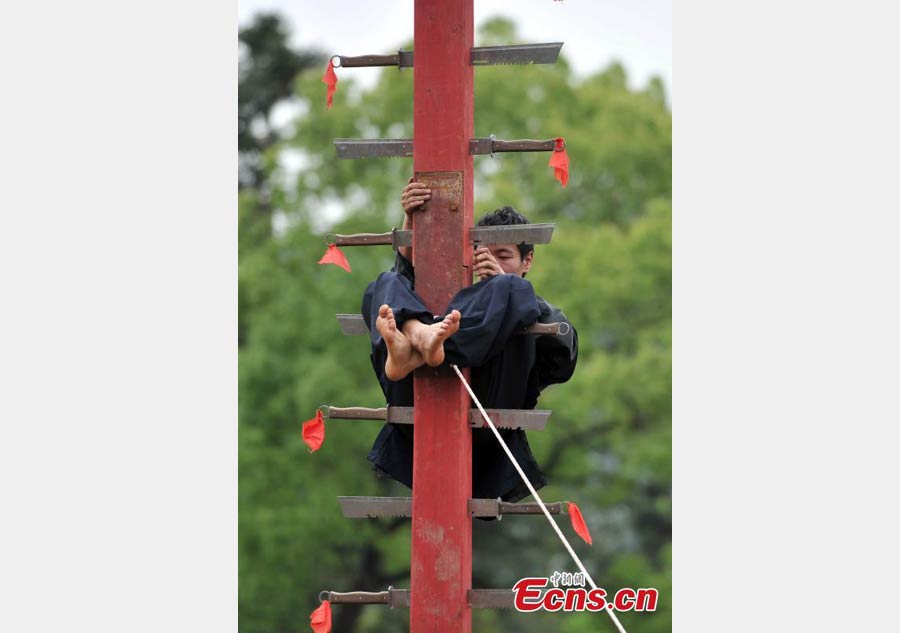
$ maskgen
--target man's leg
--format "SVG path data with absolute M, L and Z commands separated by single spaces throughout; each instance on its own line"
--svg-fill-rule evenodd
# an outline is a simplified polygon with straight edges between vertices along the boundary
M 433 323 L 433 315 L 426 308 L 405 277 L 389 272 L 381 274 L 368 288 L 363 300 L 363 314 L 371 333 L 373 346 L 390 343 L 388 348 L 391 371 L 387 378 L 393 381 L 401 379 L 418 366 L 414 351 L 418 351 L 424 362 L 431 366 L 440 365 L 445 359 L 464 367 L 478 367 L 503 350 L 509 337 L 536 321 L 541 314 L 532 285 L 524 279 L 514 275 L 498 275 L 461 290 L 450 302 L 450 313 L 440 323 Z
M 443 345 L 447 361 L 463 367 L 480 367 L 503 350 L 510 338 L 526 327 L 534 323 L 540 315 L 540 310 L 531 282 L 515 275 L 506 274 L 494 276 L 463 289 L 454 296 L 447 309 L 461 312 L 462 316 L 458 332 Z
M 361 313 L 370 332 L 371 341 L 373 346 L 379 346 L 382 342 L 382 336 L 376 327 L 376 322 L 379 315 L 380 307 L 385 304 L 391 307 L 397 328 L 401 329 L 406 320 L 417 319 L 427 323 L 432 323 L 434 319 L 432 313 L 427 309 L 419 296 L 415 293 L 409 280 L 402 275 L 388 271 L 380 274 L 377 279 L 369 284 L 362 299 Z
M 408 278 L 393 272 L 385 272 L 369 285 L 363 298 L 362 313 L 369 329 L 373 348 L 385 345 L 388 352 L 384 370 L 387 378 L 392 381 L 398 381 L 423 364 L 435 366 L 443 362 L 443 342 L 458 329 L 460 317 L 458 311 L 435 324 L 433 315 L 413 290 Z

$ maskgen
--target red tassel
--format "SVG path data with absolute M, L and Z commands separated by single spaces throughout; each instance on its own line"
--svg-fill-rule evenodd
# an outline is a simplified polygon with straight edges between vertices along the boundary
M 302 438 L 309 448 L 311 453 L 319 450 L 325 439 L 325 428 L 323 416 L 321 410 L 318 410 L 315 417 L 303 423 L 302 428 Z
M 574 502 L 568 502 L 568 511 L 573 529 L 584 541 L 590 545 L 592 545 L 592 540 L 589 532 L 579 507 Z
M 330 602 L 326 600 L 316 609 L 310 614 L 310 625 L 314 633 L 330 633 L 331 629 L 331 613 Z
M 346 257 L 335 244 L 330 244 L 326 252 L 318 262 L 320 264 L 333 264 L 342 268 L 348 272 L 352 272 L 348 259 Z
M 336 91 L 336 85 L 338 80 L 334 71 L 334 68 L 332 60 L 330 60 L 321 81 L 327 85 L 327 101 L 326 99 L 327 109 L 330 109 L 333 103 L 333 96 Z
M 569 160 L 565 148 L 565 140 L 561 137 L 555 138 L 555 146 L 550 160 L 548 165 L 554 168 L 554 175 L 564 188 L 568 181 Z

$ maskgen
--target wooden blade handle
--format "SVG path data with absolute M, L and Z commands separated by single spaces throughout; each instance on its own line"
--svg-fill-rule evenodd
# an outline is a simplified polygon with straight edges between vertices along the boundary
M 527 334 L 550 335 L 564 335 L 568 333 L 570 327 L 568 323 L 563 322 L 561 323 L 535 323 L 528 327 L 522 332 Z
M 541 140 L 536 140 L 524 139 L 522 140 L 493 140 L 493 152 L 523 152 L 546 151 L 554 151 L 555 139 Z
M 333 243 L 338 246 L 363 245 L 393 245 L 393 234 L 389 232 L 387 233 L 363 233 L 348 235 L 334 234 L 334 239 Z
M 499 510 L 500 514 L 541 514 L 540 504 L 534 503 L 519 503 L 499 502 Z M 558 502 L 545 504 L 550 514 L 558 514 L 562 513 L 562 504 Z
M 329 406 L 325 408 L 326 417 L 330 419 L 353 419 L 376 420 L 387 420 L 387 408 L 347 407 L 335 407 Z
M 390 596 L 388 591 L 376 592 L 366 592 L 362 591 L 346 592 L 323 591 L 320 595 L 320 599 L 324 598 L 334 603 L 378 604 L 388 604 Z
M 352 56 L 338 56 L 340 61 L 340 67 L 362 67 L 385 66 L 399 66 L 399 55 L 396 53 L 389 55 L 374 55 Z

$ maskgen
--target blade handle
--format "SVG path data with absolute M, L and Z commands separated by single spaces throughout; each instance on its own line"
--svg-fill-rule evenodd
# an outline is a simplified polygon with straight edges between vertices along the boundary
M 535 323 L 525 329 L 524 332 L 528 334 L 547 335 L 567 335 L 570 327 L 568 323 L 562 322 L 558 323 Z
M 386 66 L 399 66 L 399 53 L 387 55 L 338 56 L 340 62 L 339 67 L 363 67 Z
M 555 139 L 541 140 L 524 139 L 518 140 L 503 140 L 495 139 L 493 142 L 493 152 L 525 152 L 548 151 L 553 151 L 555 146 Z
M 387 420 L 387 408 L 341 407 L 323 406 L 323 412 L 328 419 L 349 419 L 372 420 Z
M 500 501 L 499 504 L 499 513 L 504 515 L 521 514 L 541 514 L 542 512 L 539 504 L 535 503 L 513 503 Z M 550 514 L 559 514 L 563 513 L 562 502 L 550 503 L 544 504 Z
M 335 234 L 330 242 L 338 246 L 380 245 L 393 245 L 394 241 L 394 237 L 392 232 L 386 233 L 363 233 L 347 235 Z
M 471 608 L 513 609 L 515 605 L 515 595 L 512 589 L 471 589 L 467 591 L 467 600 Z
M 321 592 L 319 596 L 320 601 L 327 600 L 333 603 L 368 604 L 389 604 L 390 596 L 389 591 L 375 592 L 356 591 L 352 592 L 336 592 L 327 590 Z

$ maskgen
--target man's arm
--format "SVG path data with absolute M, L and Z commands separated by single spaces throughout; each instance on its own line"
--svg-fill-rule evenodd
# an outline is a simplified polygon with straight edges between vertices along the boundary
M 539 388 L 543 390 L 547 386 L 568 381 L 573 374 L 577 362 L 578 348 L 577 332 L 563 312 L 558 308 L 547 302 L 542 297 L 537 297 L 538 304 L 541 312 L 538 322 L 543 323 L 567 323 L 570 331 L 564 335 L 553 335 L 537 336 L 536 341 L 536 358 L 535 367 L 538 373 Z
M 412 176 L 401 192 L 401 201 L 405 214 L 403 226 L 404 230 L 412 230 L 411 214 L 418 210 L 425 210 L 421 208 L 430 197 L 431 190 L 425 184 L 413 181 Z M 412 260 L 412 247 L 400 246 L 397 252 L 411 262 Z

